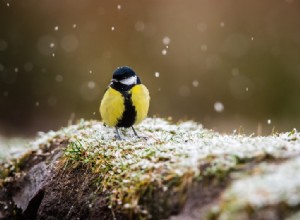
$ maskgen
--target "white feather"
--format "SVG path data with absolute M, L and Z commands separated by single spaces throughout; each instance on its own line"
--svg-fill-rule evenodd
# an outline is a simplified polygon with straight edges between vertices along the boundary
M 131 77 L 121 80 L 120 79 L 120 83 L 121 83 L 125 85 L 133 85 L 137 83 L 137 76 L 131 76 Z

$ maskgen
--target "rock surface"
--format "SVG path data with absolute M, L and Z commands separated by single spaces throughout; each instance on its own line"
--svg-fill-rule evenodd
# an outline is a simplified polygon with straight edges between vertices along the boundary
M 240 134 L 223 135 L 202 128 L 202 126 L 193 122 L 187 122 L 172 124 L 165 120 L 155 118 L 146 120 L 136 128 L 140 135 L 147 138 L 136 138 L 129 129 L 123 131 L 124 141 L 115 140 L 114 130 L 96 121 L 81 121 L 77 124 L 59 130 L 41 134 L 27 146 L 30 150 L 20 157 L 2 162 L 0 166 L 0 218 L 57 219 L 166 219 L 174 220 L 188 219 L 298 219 L 300 207 L 300 135 L 296 130 L 286 133 L 276 134 L 266 137 L 257 137 Z

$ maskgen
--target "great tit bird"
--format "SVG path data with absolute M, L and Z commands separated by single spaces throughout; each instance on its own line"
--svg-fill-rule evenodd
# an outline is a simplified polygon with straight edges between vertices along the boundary
M 116 138 L 121 139 L 118 128 L 123 127 L 127 128 L 131 127 L 135 135 L 139 137 L 135 130 L 133 126 L 141 122 L 147 115 L 149 107 L 150 98 L 148 89 L 142 84 L 140 79 L 134 71 L 130 67 L 124 66 L 125 67 L 120 67 L 115 70 L 110 84 L 105 92 L 100 105 L 100 113 L 103 120 L 106 125 L 116 128 Z

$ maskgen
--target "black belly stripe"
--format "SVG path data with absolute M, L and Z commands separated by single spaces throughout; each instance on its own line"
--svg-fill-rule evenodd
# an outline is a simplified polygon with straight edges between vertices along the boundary
M 119 119 L 117 126 L 118 127 L 124 127 L 126 128 L 131 127 L 134 123 L 136 119 L 136 110 L 132 103 L 131 94 L 130 95 L 127 91 L 123 91 L 121 92 L 124 98 L 125 111 L 124 111 L 122 116 L 121 119 Z

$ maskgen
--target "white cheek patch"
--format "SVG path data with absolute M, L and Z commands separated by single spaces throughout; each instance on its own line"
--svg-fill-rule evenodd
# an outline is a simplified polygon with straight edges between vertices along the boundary
M 137 76 L 131 76 L 131 77 L 121 80 L 120 79 L 120 83 L 121 83 L 125 85 L 133 85 L 137 83 Z

